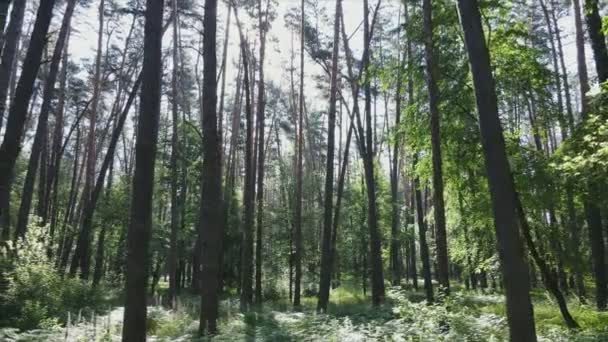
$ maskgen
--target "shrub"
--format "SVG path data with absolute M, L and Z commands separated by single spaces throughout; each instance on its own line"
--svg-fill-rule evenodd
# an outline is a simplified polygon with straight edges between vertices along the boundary
M 102 300 L 99 290 L 93 290 L 90 285 L 78 279 L 72 278 L 62 278 L 47 255 L 48 246 L 44 242 L 46 237 L 43 232 L 47 230 L 35 223 L 29 226 L 25 238 L 19 240 L 13 247 L 9 246 L 7 253 L 3 257 L 3 263 L 11 266 L 5 268 L 5 276 L 9 286 L 3 295 L 0 304 L 0 324 L 13 326 L 25 330 L 43 327 L 50 322 L 64 319 L 68 311 L 75 312 L 82 310 L 93 310 L 100 307 Z

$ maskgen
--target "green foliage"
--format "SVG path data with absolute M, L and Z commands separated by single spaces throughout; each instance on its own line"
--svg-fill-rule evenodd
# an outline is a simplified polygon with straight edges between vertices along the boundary
M 48 246 L 44 243 L 46 236 L 46 227 L 34 222 L 29 225 L 25 238 L 19 240 L 2 258 L 10 258 L 10 270 L 6 275 L 8 283 L 7 291 L 2 294 L 2 300 L 0 308 L 0 321 L 2 325 L 14 326 L 24 330 L 48 326 L 65 319 L 68 312 L 86 311 L 99 309 L 103 302 L 102 290 L 93 288 L 88 284 L 76 278 L 64 278 L 57 271 L 48 256 Z
M 192 318 L 185 313 L 181 312 L 174 313 L 168 312 L 159 308 L 155 308 L 148 313 L 147 330 L 148 334 L 156 336 L 162 341 L 169 341 L 183 335 L 190 330 L 191 323 L 193 323 Z

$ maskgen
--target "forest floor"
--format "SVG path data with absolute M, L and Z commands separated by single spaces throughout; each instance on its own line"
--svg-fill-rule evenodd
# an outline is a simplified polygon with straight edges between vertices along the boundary
M 364 296 L 359 289 L 341 287 L 332 291 L 328 314 L 316 314 L 316 297 L 304 297 L 302 310 L 298 313 L 292 310 L 290 303 L 281 300 L 268 302 L 246 314 L 239 313 L 237 298 L 223 299 L 221 305 L 220 334 L 210 340 L 216 341 L 443 341 L 508 341 L 507 324 L 504 314 L 504 299 L 502 295 L 457 291 L 442 304 L 429 306 L 423 302 L 423 293 L 409 289 L 388 288 L 386 303 L 379 307 L 371 306 L 369 297 Z M 543 291 L 534 294 L 537 329 L 539 341 L 608 341 L 608 313 L 599 313 L 592 308 L 572 300 L 570 306 L 573 315 L 582 327 L 577 331 L 569 331 L 563 323 L 556 306 Z M 120 341 L 122 307 L 116 307 L 99 316 L 73 315 L 68 326 L 54 326 L 44 329 L 22 333 L 9 329 L 0 329 L 0 341 Z M 169 311 L 160 306 L 149 306 L 149 341 L 197 341 L 194 337 L 198 324 L 198 296 L 184 295 L 180 299 L 177 311 Z

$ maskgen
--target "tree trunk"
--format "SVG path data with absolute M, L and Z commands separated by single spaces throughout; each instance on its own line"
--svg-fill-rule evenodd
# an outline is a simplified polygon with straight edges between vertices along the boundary
M 423 202 L 422 197 L 419 178 L 415 176 L 413 190 L 415 193 L 416 210 L 419 236 L 420 253 L 422 262 L 423 270 L 424 285 L 427 303 L 429 305 L 434 302 L 434 298 L 431 271 L 431 266 L 429 254 L 429 250 L 426 238 L 427 227 L 424 218 L 424 212 L 422 202 Z M 414 170 L 416 167 L 418 155 L 417 152 L 414 156 Z
M 376 184 L 374 172 L 373 130 L 371 120 L 371 85 L 368 78 L 364 83 L 365 101 L 366 126 L 365 143 L 366 151 L 364 159 L 365 178 L 367 190 L 368 206 L 368 223 L 370 238 L 370 251 L 372 278 L 372 304 L 378 305 L 384 302 L 385 294 L 382 257 L 381 234 L 378 225 L 378 213 L 376 189 Z M 364 0 L 364 46 L 367 53 L 364 53 L 363 64 L 363 70 L 368 70 L 370 62 L 370 48 L 372 34 L 369 19 L 369 13 L 368 0 Z M 381 2 L 378 2 L 374 16 L 377 14 L 379 6 Z
M 200 222 L 202 272 L 201 276 L 204 281 L 202 285 L 200 322 L 198 334 L 202 335 L 207 332 L 213 334 L 217 333 L 217 326 L 219 299 L 219 293 L 221 281 L 220 264 L 221 259 L 223 228 L 222 214 L 223 210 L 221 157 L 220 152 L 220 138 L 218 134 L 217 103 L 217 79 L 216 34 L 217 0 L 205 0 L 203 49 L 204 53 L 203 96 L 203 153 L 202 192 Z
M 593 184 L 589 183 L 588 188 L 589 194 L 585 195 L 584 204 L 591 248 L 591 253 L 594 275 L 596 286 L 596 304 L 598 309 L 602 310 L 606 308 L 607 295 L 607 285 L 604 249 L 604 244 L 600 210 L 595 203 L 592 195 L 595 191 Z M 581 117 L 583 121 L 587 119 L 589 111 L 589 104 L 585 94 L 590 90 L 588 78 L 584 48 L 584 33 L 582 27 L 581 12 L 579 0 L 573 0 L 575 19 L 576 39 L 580 89 L 581 93 Z M 587 14 L 587 19 L 589 28 L 589 32 L 592 42 L 598 75 L 600 82 L 606 81 L 604 56 L 606 49 L 605 44 L 593 40 L 598 38 L 599 34 L 595 16 L 592 12 L 594 11 L 592 3 L 586 3 L 585 11 Z
M 294 223 L 294 232 L 293 237 L 295 248 L 294 257 L 295 269 L 293 299 L 293 307 L 298 310 L 300 309 L 302 266 L 303 243 L 302 240 L 302 199 L 303 177 L 303 149 L 304 145 L 303 128 L 304 104 L 304 30 L 301 30 L 300 61 L 300 83 L 298 119 L 296 141 L 297 139 L 296 177 Z M 305 1 L 301 0 L 301 28 L 305 27 Z
M 96 124 L 99 107 L 101 88 L 101 67 L 104 13 L 105 9 L 105 0 L 101 0 L 99 5 L 98 24 L 98 35 L 96 56 L 95 69 L 93 79 L 93 91 L 91 107 L 89 115 L 89 134 L 87 140 L 87 156 L 85 178 L 84 188 L 82 193 L 83 203 L 90 202 L 95 180 L 95 172 L 97 159 L 96 142 Z M 88 279 L 90 270 L 90 251 L 92 230 L 83 225 L 79 233 L 76 248 L 70 270 L 70 275 L 75 275 L 78 267 L 80 269 L 80 275 L 81 279 Z
M 602 219 L 600 209 L 593 203 L 591 198 L 597 198 L 597 196 L 586 195 L 590 198 L 585 204 L 585 212 L 588 225 L 589 241 L 590 239 L 592 262 L 596 288 L 596 305 L 599 310 L 606 310 L 608 293 L 607 285 L 608 281 L 606 273 L 605 252 L 604 240 L 602 226 Z
M 321 267 L 319 287 L 319 296 L 317 306 L 317 310 L 321 312 L 326 312 L 329 296 L 332 268 L 332 253 L 331 248 L 333 215 L 334 167 L 335 141 L 336 109 L 339 51 L 340 26 L 341 8 L 341 0 L 336 0 L 335 14 L 334 19 L 334 30 L 332 60 L 332 67 L 330 85 L 330 94 L 328 116 L 327 156 L 326 161 L 324 214 L 322 244 L 321 253 Z
M 52 147 L 51 148 L 51 162 L 49 168 L 49 179 L 47 183 L 48 188 L 47 195 L 50 199 L 51 210 L 50 239 L 52 241 L 54 237 L 54 233 L 56 229 L 59 212 L 58 202 L 59 173 L 62 157 L 61 152 L 61 148 L 63 136 L 64 121 L 67 84 L 67 70 L 69 62 L 68 50 L 69 38 L 71 30 L 68 30 L 68 36 L 64 45 L 63 60 L 62 64 L 61 77 L 59 83 L 60 90 L 55 118 Z
M 257 228 L 256 236 L 255 271 L 255 302 L 261 305 L 262 301 L 262 245 L 264 209 L 264 170 L 265 154 L 264 148 L 265 120 L 265 107 L 266 103 L 265 96 L 265 85 L 264 70 L 265 54 L 268 11 L 270 10 L 267 4 L 266 13 L 262 14 L 262 1 L 258 0 L 258 20 L 260 41 L 259 58 L 258 96 L 256 109 L 258 130 L 257 143 L 258 148 L 257 177 L 257 190 L 256 194 L 257 210 L 256 224 Z
M 538 266 L 541 273 L 543 282 L 546 288 L 555 298 L 558 303 L 559 308 L 567 326 L 572 329 L 580 328 L 577 323 L 570 314 L 568 310 L 565 298 L 559 288 L 558 281 L 554 274 L 541 256 L 543 253 L 539 253 L 532 239 L 530 227 L 527 222 L 523 208 L 518 194 L 516 193 L 515 197 L 518 217 L 521 227 L 522 233 L 528 246 L 528 248 L 532 257 Z
M 399 255 L 401 238 L 399 233 L 401 201 L 399 199 L 399 167 L 400 163 L 399 156 L 401 141 L 397 135 L 394 142 L 390 176 L 392 204 L 391 231 L 390 262 L 392 274 L 392 286 L 398 286 L 401 282 L 401 263 Z M 401 115 L 402 77 L 402 71 L 405 67 L 406 58 L 401 55 L 401 51 L 398 51 L 400 62 L 398 67 L 395 100 L 395 120 L 394 131 L 399 130 Z M 399 24 L 398 38 L 401 38 L 401 25 Z
M 602 28 L 602 18 L 600 15 L 598 5 L 598 0 L 584 0 L 584 11 L 590 40 L 593 52 L 599 82 L 602 83 L 608 80 L 608 51 L 606 45 L 606 40 Z
M 564 94 L 566 107 L 568 128 L 571 132 L 574 128 L 574 119 L 572 106 L 570 92 L 570 86 L 568 78 L 568 72 L 565 63 L 562 41 L 561 37 L 561 33 L 558 22 L 556 16 L 556 6 L 555 0 L 550 0 L 551 4 L 551 9 L 550 13 L 555 33 L 555 39 L 557 42 L 558 54 L 560 65 L 562 81 L 564 89 Z
M 222 168 L 224 168 L 224 157 L 225 152 L 224 133 L 223 129 L 224 121 L 224 108 L 225 90 L 227 74 L 228 50 L 228 46 L 230 33 L 231 17 L 231 2 L 227 2 L 227 15 L 222 59 L 222 63 L 221 67 L 222 73 L 220 100 L 218 112 L 218 135 L 220 140 L 219 144 L 222 151 L 221 156 Z M 238 97 L 238 91 L 237 94 Z
M 550 44 L 552 61 L 554 72 L 555 82 L 557 94 L 558 115 L 558 119 L 560 126 L 562 141 L 564 141 L 568 134 L 568 127 L 564 115 L 564 106 L 562 96 L 562 80 L 558 63 L 557 51 L 554 31 L 557 32 L 559 27 L 554 28 L 549 11 L 545 3 L 545 0 L 540 0 L 540 2 L 545 20 L 547 25 L 547 29 L 549 36 L 549 40 Z
M 508 162 L 503 134 L 498 112 L 497 100 L 489 53 L 482 28 L 480 11 L 476 0 L 458 0 L 458 7 L 472 73 L 478 109 L 481 137 L 495 222 L 495 227 L 506 292 L 506 305 L 511 341 L 536 341 L 535 325 L 527 266 L 523 254 L 523 244 L 521 240 L 517 215 L 515 187 Z
M 178 135 L 178 119 L 179 121 L 178 108 L 179 97 L 178 90 L 178 69 L 179 65 L 178 54 L 179 41 L 178 32 L 178 23 L 179 25 L 177 0 L 171 0 L 173 15 L 173 39 L 172 56 L 173 60 L 171 86 L 172 137 L 171 142 L 170 170 L 171 184 L 171 215 L 170 246 L 168 260 L 169 286 L 167 302 L 172 309 L 176 310 L 177 274 L 177 259 L 178 255 L 177 248 L 179 224 L 178 181 L 178 150 L 179 146 Z
M 239 30 L 241 49 L 243 60 L 244 83 L 245 97 L 246 131 L 245 162 L 245 180 L 243 194 L 243 203 L 244 207 L 243 220 L 243 235 L 241 253 L 241 285 L 240 306 L 242 311 L 248 310 L 253 301 L 253 286 L 252 282 L 253 274 L 253 231 L 254 199 L 255 185 L 254 180 L 253 151 L 254 139 L 253 135 L 254 125 L 254 120 L 251 105 L 251 93 L 249 65 L 249 60 L 247 50 L 247 42 L 242 30 L 236 7 L 234 7 L 235 17 Z
M 5 0 L 0 3 L 0 52 L 1 54 L 3 43 L 4 45 L 4 32 L 6 23 L 6 19 L 8 14 L 8 10 L 10 5 L 10 0 Z
M 144 54 L 142 74 L 142 82 L 143 86 L 140 97 L 140 111 L 137 125 L 135 170 L 133 180 L 130 220 L 127 236 L 127 245 L 125 297 L 125 307 L 123 325 L 122 340 L 130 342 L 144 342 L 146 338 L 147 309 L 146 304 L 149 259 L 148 255 L 152 224 L 152 198 L 154 186 L 154 169 L 158 136 L 158 125 L 160 110 L 162 60 L 161 62 L 163 0 L 146 0 Z
M 410 235 L 408 231 L 409 238 L 408 239 L 409 248 L 409 253 L 410 275 L 412 279 L 412 284 L 415 290 L 418 290 L 418 273 L 416 259 L 416 251 L 415 234 L 416 236 L 415 228 L 413 228 Z M 411 191 L 409 205 L 409 210 L 407 222 L 408 226 L 410 225 L 414 226 L 415 220 L 416 203 L 415 194 L 415 185 L 412 181 L 411 186 Z M 420 254 L 422 255 L 422 251 Z
M 448 295 L 450 291 L 449 279 L 448 256 L 447 238 L 445 218 L 445 207 L 443 193 L 443 178 L 441 148 L 439 101 L 439 90 L 437 84 L 437 77 L 433 43 L 432 5 L 430 0 L 423 0 L 423 12 L 425 39 L 425 53 L 427 80 L 427 85 L 429 96 L 430 120 L 430 126 L 432 145 L 433 185 L 433 195 L 435 227 L 435 236 L 436 244 L 438 279 L 441 287 L 441 291 Z
M 28 110 L 28 105 L 31 99 L 35 80 L 39 69 L 53 10 L 55 0 L 41 0 L 38 10 L 30 42 L 23 65 L 22 71 L 15 94 L 15 98 L 10 107 L 4 139 L 0 148 L 0 226 L 3 230 L 1 239 L 8 239 L 10 235 L 10 219 L 9 215 L 11 186 L 15 164 L 21 148 L 21 142 Z
M 142 80 L 141 72 L 134 84 L 126 104 L 119 117 L 109 143 L 109 145 L 90 199 L 85 205 L 83 212 L 82 223 L 82 230 L 92 230 L 93 218 L 97 203 L 102 192 L 107 172 L 113 163 L 116 147 L 132 103 L 133 103 Z M 102 264 L 104 252 L 104 242 L 107 225 L 104 224 L 100 233 L 97 250 L 96 264 L 94 269 L 93 286 L 98 285 L 102 274 Z
M 71 22 L 71 18 L 75 8 L 76 0 L 69 0 L 67 5 L 51 61 L 48 74 L 43 93 L 43 101 L 42 103 L 35 135 L 28 164 L 17 221 L 16 230 L 18 236 L 23 237 L 26 233 L 33 194 L 34 188 L 34 183 L 38 166 L 38 162 L 42 159 L 41 154 L 44 145 L 46 145 L 47 137 L 48 118 L 51 108 L 51 103 L 54 97 L 55 85 L 61 62 L 63 52 Z M 44 201 L 44 197 L 39 196 L 38 201 Z M 46 165 L 41 165 L 41 169 L 46 168 Z
M 10 20 L 1 43 L 2 49 L 2 56 L 0 62 L 0 130 L 2 127 L 7 97 L 10 88 L 11 78 L 13 81 L 16 77 L 17 57 L 17 48 L 20 39 L 25 9 L 27 1 L 23 0 L 24 1 L 14 1 L 11 12 Z M 6 2 L 8 6 L 9 1 Z

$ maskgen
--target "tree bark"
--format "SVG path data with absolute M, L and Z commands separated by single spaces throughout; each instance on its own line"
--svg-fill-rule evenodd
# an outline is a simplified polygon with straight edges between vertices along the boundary
M 86 164 L 85 181 L 82 195 L 83 203 L 88 203 L 91 199 L 91 194 L 93 190 L 95 178 L 95 172 L 97 160 L 96 141 L 96 124 L 99 107 L 101 88 L 101 67 L 103 32 L 103 28 L 105 5 L 105 0 L 101 0 L 99 5 L 98 24 L 98 35 L 96 56 L 95 69 L 93 77 L 93 92 L 91 105 L 91 109 L 89 115 L 89 134 L 87 140 L 87 157 Z M 88 280 L 90 271 L 90 255 L 91 237 L 92 233 L 91 229 L 83 229 L 88 227 L 82 226 L 78 236 L 76 248 L 70 270 L 70 275 L 75 275 L 79 267 L 80 269 L 80 278 Z
M 253 151 L 254 139 L 253 135 L 254 125 L 254 120 L 251 105 L 251 93 L 249 63 L 247 48 L 247 42 L 242 30 L 240 22 L 238 18 L 237 8 L 233 6 L 234 10 L 240 37 L 241 51 L 243 58 L 243 63 L 245 99 L 246 130 L 245 163 L 245 180 L 243 194 L 243 203 L 244 207 L 243 220 L 243 235 L 241 251 L 241 285 L 240 306 L 242 311 L 248 311 L 253 301 L 253 241 L 254 199 L 255 185 L 254 180 Z
M 441 146 L 440 120 L 439 105 L 439 90 L 437 84 L 437 76 L 434 52 L 432 13 L 432 7 L 431 0 L 423 0 L 423 12 L 425 39 L 425 54 L 427 81 L 427 86 L 429 95 L 430 125 L 432 145 L 433 185 L 433 195 L 435 227 L 435 232 L 438 274 L 437 274 L 441 289 L 446 295 L 449 295 L 450 289 L 449 279 L 448 256 L 447 238 L 445 218 L 445 207 L 443 194 L 444 190 L 442 165 Z
M 39 69 L 54 6 L 56 0 L 41 0 L 38 10 L 30 42 L 23 65 L 22 71 L 15 94 L 15 98 L 10 107 L 7 120 L 7 124 L 4 139 L 0 148 L 0 226 L 3 230 L 1 239 L 8 239 L 10 235 L 10 219 L 9 215 L 10 201 L 10 194 L 15 164 L 21 148 L 21 142 L 28 110 L 28 105 L 32 96 L 34 83 Z
M 521 240 L 516 207 L 516 193 L 506 152 L 506 148 L 498 112 L 497 100 L 489 53 L 483 32 L 477 0 L 459 0 L 458 5 L 461 24 L 463 28 L 465 42 L 472 72 L 479 117 L 481 137 L 495 222 L 495 226 L 506 293 L 507 315 L 511 341 L 536 341 L 535 325 L 527 266 L 523 254 L 523 244 Z
M 119 117 L 109 143 L 106 155 L 100 169 L 97 180 L 90 199 L 85 205 L 83 212 L 82 223 L 83 230 L 91 230 L 93 222 L 93 217 L 97 203 L 102 192 L 107 172 L 113 163 L 116 147 L 132 104 L 136 96 L 143 77 L 140 73 L 134 84 L 126 104 Z M 104 239 L 107 225 L 103 225 L 100 234 L 97 251 L 96 266 L 94 271 L 93 286 L 98 285 L 102 275 L 101 270 L 101 265 L 97 263 L 103 260 Z
M 303 157 L 304 139 L 303 135 L 304 99 L 304 29 L 302 29 L 300 40 L 300 82 L 299 103 L 297 131 L 297 143 L 296 176 L 294 222 L 294 232 L 293 237 L 295 248 L 294 257 L 295 269 L 293 299 L 293 307 L 299 311 L 301 305 L 300 301 L 301 291 L 302 263 L 303 246 L 302 237 L 302 199 L 303 177 Z M 301 0 L 301 27 L 305 28 L 305 1 Z
M 558 119 L 560 126 L 562 141 L 564 141 L 568 134 L 568 127 L 564 115 L 564 106 L 562 96 L 562 80 L 558 63 L 558 54 L 556 45 L 555 32 L 559 31 L 559 27 L 554 27 L 551 18 L 549 10 L 545 3 L 545 0 L 539 0 L 541 5 L 544 17 L 546 22 L 550 45 L 552 61 L 554 72 L 555 84 L 557 93 Z
M 378 225 L 378 213 L 374 164 L 373 130 L 371 120 L 371 85 L 368 78 L 364 83 L 365 103 L 366 130 L 365 139 L 366 151 L 364 160 L 365 176 L 367 190 L 368 204 L 368 223 L 370 238 L 370 251 L 372 278 L 372 304 L 379 305 L 384 302 L 385 294 L 382 257 L 381 234 Z M 363 69 L 367 71 L 370 63 L 370 48 L 372 34 L 369 19 L 369 13 L 368 0 L 364 0 L 364 46 L 367 53 L 364 53 L 363 64 Z M 375 15 L 377 14 L 381 0 L 377 3 Z
M 5 32 L 1 46 L 2 46 L 2 56 L 0 60 L 0 130 L 2 127 L 6 102 L 10 87 L 11 79 L 15 79 L 16 75 L 17 47 L 18 46 L 22 30 L 24 14 L 27 1 L 23 0 L 24 1 L 14 1 L 11 12 L 10 20 Z
M 217 104 L 217 84 L 216 75 L 217 71 L 216 40 L 217 0 L 206 0 L 203 24 L 204 28 L 203 49 L 204 53 L 203 96 L 203 149 L 204 154 L 202 178 L 202 192 L 200 222 L 202 272 L 201 276 L 204 281 L 202 285 L 199 336 L 207 332 L 213 334 L 217 332 L 217 324 L 221 276 L 220 269 L 223 229 L 223 210 L 221 156 L 220 138 L 218 133 Z
M 54 237 L 54 233 L 56 229 L 59 212 L 58 203 L 59 172 L 62 158 L 61 151 L 64 124 L 65 106 L 67 86 L 67 77 L 69 60 L 68 51 L 69 39 L 71 30 L 68 30 L 68 36 L 64 45 L 62 68 L 60 72 L 61 76 L 59 83 L 60 92 L 58 98 L 58 103 L 55 116 L 55 120 L 51 151 L 51 159 L 49 169 L 49 179 L 47 183 L 48 188 L 47 192 L 47 196 L 49 196 L 51 209 L 50 240 L 52 241 Z
M 0 53 L 1 53 L 4 42 L 4 32 L 6 24 L 6 20 L 8 13 L 8 9 L 10 5 L 10 0 L 3 0 L 0 4 Z
M 63 52 L 71 22 L 71 18 L 75 8 L 76 0 L 69 0 L 67 4 L 62 23 L 54 50 L 46 82 L 44 87 L 42 103 L 34 139 L 29 159 L 28 166 L 24 183 L 16 228 L 17 235 L 22 237 L 26 234 L 34 188 L 34 183 L 43 147 L 46 143 L 47 137 L 48 117 L 51 110 L 51 103 L 54 97 L 55 85 L 58 74 Z M 38 201 L 44 201 L 44 198 L 39 197 Z M 41 169 L 48 167 L 45 165 L 41 165 Z
M 319 294 L 317 306 L 317 311 L 326 312 L 329 296 L 332 268 L 331 242 L 332 238 L 334 174 L 335 137 L 336 115 L 336 110 L 338 70 L 340 29 L 341 5 L 341 0 L 336 0 L 335 14 L 334 19 L 334 30 L 332 60 L 332 67 L 330 85 L 330 93 L 328 115 L 328 124 L 327 149 L 325 183 L 324 216 L 321 255 L 321 267 L 319 287 Z
M 559 60 L 560 62 L 562 81 L 564 88 L 564 92 L 567 115 L 568 125 L 569 130 L 572 131 L 574 128 L 574 119 L 571 99 L 570 90 L 570 84 L 568 78 L 568 72 L 565 63 L 561 34 L 556 16 L 556 5 L 555 0 L 551 0 L 551 16 L 555 30 L 555 35 L 557 43 Z
M 587 24 L 587 27 L 592 48 L 599 82 L 602 83 L 608 80 L 608 50 L 606 46 L 606 40 L 602 28 L 602 18 L 600 15 L 598 5 L 598 0 L 584 0 L 584 11 Z
M 257 143 L 258 148 L 257 177 L 257 185 L 256 200 L 257 204 L 256 219 L 257 233 L 256 231 L 255 276 L 255 300 L 257 304 L 262 304 L 262 253 L 263 229 L 264 207 L 264 174 L 265 170 L 264 166 L 265 158 L 264 144 L 265 136 L 265 107 L 266 103 L 265 96 L 265 82 L 264 67 L 265 57 L 267 22 L 269 8 L 267 3 L 266 13 L 262 14 L 262 1 L 258 0 L 258 18 L 260 45 L 259 54 L 260 54 L 259 61 L 258 91 L 257 108 L 256 110 L 258 130 Z
M 154 186 L 154 170 L 158 136 L 158 124 L 160 112 L 162 56 L 161 48 L 162 44 L 162 26 L 163 0 L 147 0 L 145 16 L 144 55 L 142 74 L 142 89 L 140 97 L 140 110 L 137 128 L 135 170 L 133 180 L 130 220 L 127 236 L 127 245 L 125 297 L 125 309 L 124 313 L 122 338 L 123 342 L 144 342 L 146 338 L 147 309 L 146 304 L 149 259 L 148 255 L 152 226 L 152 198 Z
M 224 168 L 224 153 L 225 153 L 223 123 L 224 125 L 224 110 L 225 88 L 227 75 L 228 49 L 229 38 L 230 34 L 231 16 L 231 4 L 230 1 L 227 5 L 227 15 L 223 50 L 222 61 L 222 65 L 221 67 L 222 73 L 221 90 L 219 107 L 218 112 L 218 133 L 220 141 L 219 143 L 222 151 L 223 151 L 221 155 L 222 168 Z
M 414 185 L 416 208 L 417 219 L 419 235 L 420 254 L 422 262 L 423 269 L 422 269 L 424 281 L 424 285 L 427 303 L 429 305 L 434 302 L 434 298 L 431 274 L 431 266 L 429 254 L 429 250 L 426 238 L 427 226 L 424 217 L 423 203 L 419 177 L 414 177 Z M 416 168 L 418 157 L 417 152 L 414 156 L 414 169 Z
M 399 137 L 396 135 L 393 148 L 391 167 L 390 179 L 392 203 L 391 232 L 390 259 L 390 263 L 392 274 L 392 286 L 398 286 L 401 282 L 401 261 L 399 256 L 401 247 L 399 234 L 401 202 L 399 199 L 399 164 L 400 166 L 399 154 L 401 146 Z M 395 99 L 395 122 L 394 129 L 395 133 L 399 129 L 401 117 L 402 76 L 402 72 L 405 67 L 405 56 L 402 56 L 401 51 L 398 51 L 400 61 L 398 66 Z M 398 38 L 401 39 L 401 26 L 399 22 Z
M 588 183 L 588 194 L 584 195 L 584 204 L 591 248 L 591 253 L 594 275 L 596 286 L 596 304 L 598 309 L 603 310 L 606 308 L 608 294 L 605 262 L 603 233 L 601 223 L 601 214 L 600 210 L 595 203 L 592 195 L 595 191 L 593 184 Z M 581 96 L 581 117 L 584 122 L 587 118 L 589 113 L 589 104 L 586 95 L 590 88 L 589 84 L 584 47 L 584 34 L 580 15 L 581 11 L 579 0 L 573 0 L 575 20 L 577 55 Z M 585 10 L 587 17 L 590 37 L 592 38 L 592 45 L 596 62 L 596 67 L 600 83 L 607 81 L 605 71 L 603 68 L 608 67 L 604 64 L 605 44 L 593 40 L 598 38 L 599 34 L 595 16 L 593 13 L 593 1 L 586 4 Z
M 177 275 L 177 259 L 178 255 L 177 248 L 179 224 L 178 181 L 178 174 L 179 170 L 178 163 L 178 151 L 179 147 L 178 132 L 178 123 L 179 119 L 178 110 L 179 97 L 178 90 L 178 69 L 179 65 L 178 54 L 179 41 L 178 32 L 178 23 L 179 25 L 177 0 L 171 0 L 173 15 L 173 36 L 172 59 L 173 64 L 172 68 L 171 91 L 172 132 L 171 145 L 170 167 L 171 189 L 171 214 L 170 247 L 168 259 L 169 286 L 168 293 L 168 303 L 172 309 L 176 309 Z

